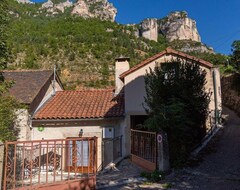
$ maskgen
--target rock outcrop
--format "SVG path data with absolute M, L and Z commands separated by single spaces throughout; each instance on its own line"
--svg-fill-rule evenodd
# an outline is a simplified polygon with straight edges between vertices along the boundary
M 91 18 L 95 16 L 91 13 L 90 14 L 89 7 L 85 1 L 86 0 L 78 0 L 76 4 L 75 4 L 73 9 L 71 13 L 74 14 L 76 14 L 82 17 L 87 18 Z
M 65 9 L 71 7 L 73 7 L 71 11 L 71 14 L 76 15 L 78 15 L 84 18 L 98 18 L 102 20 L 109 20 L 113 22 L 115 21 L 116 13 L 117 15 L 117 10 L 113 5 L 113 4 L 108 2 L 108 0 L 78 0 L 73 4 L 71 0 L 66 0 L 66 2 L 58 3 L 60 4 L 55 4 L 50 0 L 48 0 L 48 1 L 42 4 L 41 9 L 46 9 L 47 13 L 49 13 L 45 16 L 56 15 L 54 14 L 64 13 Z
M 106 0 L 78 0 L 74 5 L 74 7 L 72 13 L 72 14 L 76 14 L 85 18 L 99 18 L 102 20 L 106 20 L 115 21 L 116 13 L 117 15 L 117 9 L 112 5 L 114 4 L 110 3 Z
M 53 8 L 54 6 L 53 2 L 50 0 L 48 0 L 48 1 L 42 4 L 42 8 L 44 9 Z
M 157 41 L 157 40 L 159 33 L 165 36 L 168 41 L 171 42 L 175 40 L 189 40 L 197 42 L 201 42 L 201 39 L 196 26 L 196 21 L 188 17 L 187 12 L 184 11 L 180 12 L 176 11 L 178 12 L 173 12 L 171 13 L 166 17 L 162 19 L 158 19 L 154 18 L 150 19 L 146 19 L 141 22 L 139 32 L 139 36 L 141 36 L 147 39 Z
M 188 17 L 187 12 L 183 11 L 181 12 L 175 12 L 171 13 L 166 17 L 163 19 L 159 20 L 159 28 L 161 32 L 165 35 L 168 40 L 168 41 L 179 40 L 190 40 L 198 42 L 201 42 L 201 39 L 196 26 L 196 21 L 195 21 Z
M 150 40 L 157 41 L 158 39 L 158 28 L 157 19 L 153 19 L 155 18 L 151 19 L 147 19 L 143 20 L 141 24 L 140 35 L 145 38 Z
M 60 4 L 55 4 L 50 0 L 48 0 L 48 1 L 42 4 L 41 9 L 46 9 L 48 13 L 57 14 L 59 13 L 59 11 L 63 13 L 65 10 L 65 8 L 72 7 L 73 5 L 73 3 L 69 0 L 65 1 L 67 2 L 58 3 Z

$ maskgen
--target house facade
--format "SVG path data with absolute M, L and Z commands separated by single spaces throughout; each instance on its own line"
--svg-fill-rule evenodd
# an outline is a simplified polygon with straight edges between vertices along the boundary
M 50 71 L 8 72 L 4 73 L 5 78 L 15 80 L 15 84 L 9 92 L 28 107 L 18 111 L 18 117 L 16 122 L 20 127 L 21 130 L 19 140 L 35 140 L 64 139 L 80 137 L 97 137 L 97 147 L 98 151 L 97 156 L 97 166 L 99 170 L 116 159 L 130 155 L 131 149 L 130 134 L 132 129 L 136 128 L 137 125 L 143 124 L 147 117 L 146 111 L 143 106 L 144 102 L 144 96 L 146 95 L 144 77 L 149 70 L 159 66 L 163 63 L 174 60 L 191 61 L 198 63 L 202 69 L 206 71 L 206 84 L 205 89 L 212 94 L 209 109 L 213 114 L 222 110 L 221 105 L 221 96 L 220 75 L 219 70 L 210 63 L 192 56 L 167 48 L 166 50 L 147 59 L 131 68 L 129 66 L 129 58 L 121 57 L 117 59 L 115 65 L 115 89 L 90 89 L 78 91 L 64 91 L 60 81 L 57 75 Z M 80 146 L 89 151 L 91 148 L 87 142 L 83 142 Z
M 55 96 L 48 101 L 34 116 L 32 120 L 32 140 L 47 139 L 64 139 L 78 137 L 98 137 L 97 150 L 97 165 L 99 171 L 108 164 L 112 162 L 116 159 L 125 156 L 125 152 L 126 148 L 122 146 L 125 140 L 124 131 L 126 127 L 124 117 L 124 105 L 123 96 L 121 95 L 114 97 L 114 93 L 113 89 L 95 89 L 97 90 L 65 91 L 57 92 Z M 86 143 L 85 149 L 90 149 Z
M 17 116 L 16 120 L 15 125 L 20 128 L 18 139 L 21 140 L 32 140 L 31 129 L 32 125 L 31 124 L 34 113 L 50 98 L 58 91 L 62 91 L 63 87 L 59 78 L 53 71 L 45 70 L 18 70 L 20 71 L 12 70 L 14 71 L 7 70 L 2 71 L 3 76 L 6 81 L 12 81 L 13 83 L 12 87 L 9 90 L 10 95 L 16 98 L 18 102 L 24 105 L 22 109 L 16 110 L 16 116 Z
M 206 71 L 206 83 L 205 87 L 206 91 L 211 93 L 209 108 L 209 110 L 214 118 L 216 112 L 221 112 L 222 109 L 221 94 L 220 73 L 218 68 L 215 68 L 212 64 L 208 62 L 186 54 L 181 52 L 176 51 L 168 47 L 166 50 L 149 58 L 138 64 L 130 69 L 128 65 L 128 59 L 122 59 L 116 64 L 121 64 L 125 66 L 126 70 L 120 74 L 119 79 L 120 87 L 124 87 L 125 112 L 125 119 L 129 130 L 126 135 L 127 142 L 130 142 L 130 129 L 135 127 L 139 124 L 143 124 L 147 117 L 147 115 L 143 105 L 144 105 L 144 98 L 146 94 L 145 87 L 144 77 L 150 69 L 154 70 L 155 67 L 159 67 L 163 63 L 170 62 L 175 60 L 186 61 L 192 61 L 200 65 L 200 68 Z M 207 122 L 207 127 L 210 128 L 210 122 Z M 130 153 L 130 148 L 128 148 L 127 152 Z M 115 88 L 119 89 L 119 87 Z

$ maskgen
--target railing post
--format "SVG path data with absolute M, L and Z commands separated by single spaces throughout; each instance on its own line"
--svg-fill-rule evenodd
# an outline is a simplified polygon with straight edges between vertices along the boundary
M 4 160 L 4 143 L 0 142 L 0 190 L 2 190 L 3 185 L 2 181 L 3 183 L 3 174 Z

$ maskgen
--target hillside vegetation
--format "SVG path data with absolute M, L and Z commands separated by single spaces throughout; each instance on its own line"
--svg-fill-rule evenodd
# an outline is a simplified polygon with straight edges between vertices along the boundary
M 7 42 L 12 54 L 12 58 L 9 65 L 9 69 L 52 69 L 54 64 L 56 64 L 62 79 L 67 89 L 73 89 L 79 86 L 92 87 L 100 87 L 113 85 L 114 66 L 115 58 L 122 56 L 130 57 L 132 66 L 138 63 L 142 60 L 163 50 L 169 45 L 164 36 L 160 36 L 157 43 L 143 38 L 137 38 L 134 34 L 134 29 L 130 26 L 122 25 L 108 21 L 101 21 L 97 19 L 84 19 L 77 16 L 72 16 L 67 10 L 64 14 L 59 14 L 53 17 L 46 17 L 43 12 L 37 16 L 33 14 L 41 7 L 37 4 L 31 5 L 18 4 L 13 0 L 9 0 L 11 20 L 8 31 L 8 38 Z M 211 57 L 209 58 L 219 64 L 219 59 L 220 55 L 213 55 L 206 55 L 206 58 Z

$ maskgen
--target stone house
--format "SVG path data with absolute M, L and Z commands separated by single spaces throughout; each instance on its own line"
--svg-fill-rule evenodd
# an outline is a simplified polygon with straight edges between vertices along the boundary
M 28 109 L 20 110 L 19 114 L 18 121 L 21 126 L 20 140 L 62 139 L 78 137 L 78 136 L 87 137 L 98 136 L 98 156 L 97 165 L 99 169 L 118 158 L 124 157 L 130 155 L 130 129 L 135 128 L 135 126 L 144 122 L 147 117 L 147 115 L 143 107 L 145 92 L 144 76 L 149 69 L 159 66 L 164 62 L 178 59 L 183 60 L 189 60 L 199 63 L 201 68 L 207 72 L 207 79 L 206 90 L 212 92 L 209 110 L 221 110 L 221 96 L 220 77 L 219 70 L 210 63 L 192 56 L 167 48 L 166 50 L 151 57 L 131 68 L 129 66 L 129 58 L 123 57 L 116 59 L 115 68 L 115 89 L 102 89 L 74 91 L 64 91 L 57 75 L 50 71 L 23 71 L 3 72 L 6 79 L 10 78 L 16 81 L 15 85 L 9 92 L 28 106 Z M 87 143 L 84 148 L 89 149 Z
M 124 153 L 125 148 L 122 148 L 123 136 L 124 132 L 122 128 L 124 125 L 124 107 L 123 96 L 114 97 L 113 89 L 73 91 L 64 91 L 62 84 L 57 74 L 52 71 L 40 70 L 30 70 L 10 71 L 6 70 L 2 72 L 5 80 L 13 81 L 13 86 L 9 89 L 10 94 L 16 98 L 21 104 L 25 105 L 26 108 L 17 110 L 16 113 L 17 117 L 15 123 L 16 127 L 20 128 L 18 141 L 35 140 L 63 139 L 79 137 L 80 132 L 82 137 L 98 137 L 98 168 L 101 169 L 102 165 L 105 166 L 117 158 L 121 157 Z
M 40 70 L 24 70 L 16 71 L 5 70 L 1 72 L 6 81 L 13 81 L 13 86 L 9 90 L 10 94 L 18 100 L 21 104 L 25 105 L 25 108 L 20 109 L 15 112 L 17 112 L 16 125 L 20 127 L 19 140 L 31 140 L 31 124 L 32 118 L 36 111 L 50 98 L 54 95 L 56 91 L 62 91 L 63 87 L 58 75 L 54 75 L 54 71 Z

